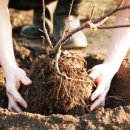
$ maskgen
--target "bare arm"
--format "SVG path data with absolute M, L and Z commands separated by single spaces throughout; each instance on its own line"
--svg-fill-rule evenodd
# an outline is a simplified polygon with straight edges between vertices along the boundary
M 121 63 L 127 52 L 130 46 L 130 29 L 129 27 L 127 28 L 122 28 L 114 29 L 113 32 L 111 40 L 111 42 L 108 53 L 105 59 L 104 63 L 109 64 L 111 64 L 115 70 L 116 71 L 118 71 L 119 68 Z M 117 16 L 115 24 L 118 25 L 123 25 L 127 24 L 126 25 L 130 24 L 130 10 L 128 10 L 130 9 L 124 10 L 117 13 L 116 18 Z M 128 1 L 124 4 L 130 4 L 130 1 Z
M 4 1 L 0 1 L 0 19 L 1 17 L 0 24 L 0 60 L 2 65 L 5 71 L 7 69 L 6 65 L 12 66 L 16 66 L 16 62 L 15 61 L 13 49 L 12 42 L 12 30 L 10 22 L 8 8 L 7 9 L 8 5 L 8 2 L 3 0 Z
M 113 29 L 111 41 L 107 56 L 106 57 L 103 63 L 103 64 L 98 65 L 93 68 L 92 67 L 92 71 L 90 75 L 95 81 L 97 85 L 97 87 L 95 91 L 93 93 L 91 97 L 91 101 L 93 101 L 93 102 L 90 108 L 91 111 L 101 106 L 104 106 L 105 104 L 105 98 L 108 91 L 109 90 L 111 81 L 116 72 L 118 71 L 122 61 L 126 54 L 130 46 L 130 28 L 120 28 L 116 29 Z M 116 20 L 115 25 L 128 24 L 130 24 L 130 10 L 129 9 L 121 11 L 116 14 Z M 129 0 L 125 0 L 124 3 L 124 5 L 126 5 L 130 4 L 130 2 Z M 122 0 L 118 0 L 119 3 Z
M 21 82 L 26 85 L 30 84 L 31 82 L 31 80 L 27 77 L 25 71 L 19 68 L 18 68 L 15 60 L 13 47 L 12 38 L 12 30 L 9 16 L 8 7 L 8 0 L 0 0 L 0 19 L 1 17 L 0 24 L 0 62 L 4 70 L 5 75 L 6 79 L 6 90 L 9 101 L 8 108 L 12 111 L 21 112 L 21 110 L 18 106 L 17 103 L 21 104 L 22 106 L 26 108 L 27 107 L 27 103 L 25 101 L 21 96 L 18 91 L 20 85 L 20 81 Z

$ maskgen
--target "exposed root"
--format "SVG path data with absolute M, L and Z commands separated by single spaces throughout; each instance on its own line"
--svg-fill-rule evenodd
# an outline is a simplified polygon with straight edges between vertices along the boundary
M 107 100 L 111 98 L 116 100 L 123 101 L 125 103 L 126 103 L 125 99 L 124 101 L 122 97 L 118 96 L 109 96 L 105 99 Z
M 90 101 L 89 99 L 94 88 L 94 84 L 93 82 L 88 75 L 87 71 L 84 66 L 85 61 L 84 58 L 74 54 L 68 53 L 66 54 L 61 54 L 61 55 L 58 61 L 59 67 L 60 72 L 67 75 L 67 77 L 64 77 L 58 74 L 55 65 L 55 58 L 53 57 L 45 56 L 47 57 L 42 56 L 38 58 L 35 62 L 34 67 L 32 67 L 32 75 L 31 79 L 33 79 L 33 84 L 28 93 L 28 96 L 23 98 L 27 99 L 28 103 L 28 111 L 30 112 L 34 112 L 44 114 L 58 113 L 67 114 L 76 114 L 81 115 L 85 113 L 86 113 L 86 109 L 87 105 L 90 105 Z

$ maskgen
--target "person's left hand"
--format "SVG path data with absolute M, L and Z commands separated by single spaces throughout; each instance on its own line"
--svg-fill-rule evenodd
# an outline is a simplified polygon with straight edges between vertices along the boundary
M 90 99 L 92 102 L 91 106 L 90 107 L 90 111 L 94 111 L 93 110 L 105 105 L 105 100 L 108 90 L 109 90 L 111 81 L 115 73 L 113 72 L 116 72 L 112 70 L 110 65 L 106 64 L 99 64 L 101 65 L 96 65 L 96 66 L 92 68 L 90 75 L 90 77 L 92 77 L 96 85 L 96 89 L 92 94 Z
M 25 84 L 23 85 L 28 85 L 32 83 L 32 82 L 27 76 L 24 70 L 20 68 L 16 67 L 10 67 L 12 68 L 8 68 L 8 70 L 4 70 L 7 72 L 5 72 L 6 80 L 6 92 L 9 100 L 8 104 L 8 108 L 10 111 L 21 112 L 22 112 L 22 111 L 18 105 L 19 103 L 22 107 L 27 108 L 27 104 L 25 100 L 23 98 L 18 91 L 19 88 L 21 83 Z

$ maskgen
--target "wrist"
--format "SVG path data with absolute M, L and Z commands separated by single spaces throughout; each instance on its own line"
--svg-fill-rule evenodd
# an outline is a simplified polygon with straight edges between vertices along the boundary
M 16 62 L 14 61 L 5 61 L 1 63 L 3 69 L 5 74 L 8 74 L 13 68 L 17 68 L 18 67 Z
M 106 67 L 107 65 L 108 70 L 108 74 L 109 72 L 113 77 L 118 71 L 120 66 L 119 66 L 115 63 L 110 62 L 112 63 L 105 61 L 103 63 Z

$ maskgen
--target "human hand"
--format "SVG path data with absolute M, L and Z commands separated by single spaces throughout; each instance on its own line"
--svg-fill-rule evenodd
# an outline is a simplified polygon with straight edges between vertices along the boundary
M 94 111 L 93 110 L 105 105 L 105 99 L 108 91 L 110 87 L 110 84 L 112 79 L 115 74 L 115 72 L 109 64 L 99 64 L 101 65 L 96 65 L 96 66 L 92 68 L 90 75 L 90 77 L 92 77 L 96 85 L 96 89 L 92 94 L 90 100 L 93 102 L 90 107 L 90 111 Z
M 19 88 L 21 83 L 23 83 L 25 85 L 30 85 L 32 82 L 26 75 L 25 71 L 20 68 L 16 67 L 12 67 L 8 69 L 8 71 L 7 69 L 5 73 L 6 81 L 6 91 L 8 98 L 9 102 L 8 103 L 8 108 L 10 111 L 21 112 L 22 112 L 22 111 L 18 105 L 18 103 L 25 108 L 27 108 L 27 104 L 25 100 L 22 97 L 18 91 Z

